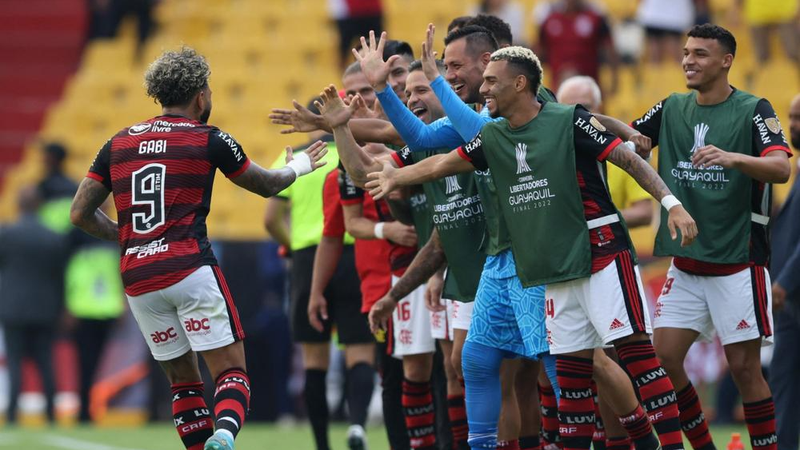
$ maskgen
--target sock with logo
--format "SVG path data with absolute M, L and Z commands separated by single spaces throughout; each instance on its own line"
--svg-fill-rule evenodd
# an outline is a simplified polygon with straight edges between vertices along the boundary
M 347 399 L 351 424 L 355 424 L 365 426 L 369 406 L 374 389 L 375 370 L 371 365 L 362 362 L 356 364 L 347 371 Z
M 304 399 L 317 450 L 329 450 L 328 430 L 329 416 L 329 411 L 326 393 L 326 371 L 317 369 L 306 369 L 305 374 Z
M 434 449 L 436 444 L 435 419 L 433 400 L 430 382 L 414 382 L 404 378 L 402 388 L 402 403 L 406 426 L 409 435 L 410 445 L 412 449 Z
M 772 396 L 760 401 L 748 403 L 744 403 L 744 411 L 745 419 L 750 437 L 753 450 L 777 450 L 777 442 L 775 412 L 774 404 Z
M 250 394 L 250 381 L 245 371 L 239 368 L 232 368 L 222 372 L 217 378 L 214 399 L 215 430 L 228 430 L 235 439 L 244 423 L 249 408 Z
M 628 443 L 633 442 L 637 450 L 654 450 L 658 448 L 660 444 L 653 432 L 648 416 L 640 405 L 637 405 L 636 409 L 630 413 L 619 418 L 621 424 L 629 435 L 627 439 Z M 615 438 L 615 445 L 622 445 L 620 438 Z M 606 450 L 610 450 L 609 446 Z
M 695 450 L 716 450 L 709 429 L 708 424 L 704 416 L 698 396 L 692 384 L 690 382 L 686 387 L 677 393 L 678 404 L 680 412 L 680 418 L 682 430 Z
M 595 415 L 595 427 L 592 439 L 592 448 L 595 450 L 605 450 L 606 434 L 602 418 L 600 413 L 598 391 L 597 385 L 593 379 L 592 381 L 591 388 L 593 396 L 594 409 Z
M 524 436 L 519 438 L 519 446 L 521 450 L 541 450 L 541 443 L 540 436 L 536 435 L 531 436 Z
M 551 386 L 544 386 L 540 382 L 538 386 L 539 390 L 541 421 L 541 446 L 545 447 L 551 444 L 560 444 L 557 398 L 553 389 Z
M 594 406 L 591 388 L 593 368 L 593 363 L 591 359 L 569 356 L 557 355 L 557 375 L 561 393 L 558 411 L 561 441 L 565 450 L 581 449 L 588 450 L 591 446 L 595 420 Z
M 623 344 L 616 346 L 621 365 L 634 381 L 645 409 L 649 415 L 664 450 L 683 450 L 683 444 L 677 399 L 673 386 L 666 372 L 657 360 L 652 344 L 649 340 L 642 340 Z
M 454 444 L 453 448 L 456 450 L 468 450 L 469 448 L 467 441 L 469 432 L 467 420 L 466 409 L 464 395 L 448 395 L 448 414 L 451 430 L 453 437 Z
M 497 450 L 520 450 L 519 440 L 511 440 L 509 441 L 498 441 L 497 446 Z
M 628 437 L 609 437 L 606 441 L 606 450 L 631 450 L 631 439 Z
M 172 407 L 174 422 L 179 435 L 184 445 L 187 450 L 202 450 L 207 439 L 213 435 L 213 422 L 204 398 L 204 388 L 202 382 L 189 383 L 173 384 L 171 388 L 172 394 Z

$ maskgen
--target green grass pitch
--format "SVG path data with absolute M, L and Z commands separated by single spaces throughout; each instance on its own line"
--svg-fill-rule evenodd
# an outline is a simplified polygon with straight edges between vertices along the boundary
M 0 449 L 49 450 L 177 450 L 183 449 L 176 432 L 171 426 L 165 424 L 131 428 L 96 428 L 92 427 L 50 428 L 3 428 L 0 432 Z M 236 442 L 236 450 L 315 450 L 310 431 L 307 425 L 283 427 L 271 425 L 247 424 Z M 745 426 L 711 426 L 717 448 L 724 449 L 730 439 L 731 433 L 736 432 L 742 433 L 745 448 L 750 448 Z M 368 433 L 370 450 L 388 450 L 384 429 L 377 427 L 370 427 Z M 336 450 L 346 450 L 346 425 L 333 425 L 330 434 L 332 448 Z

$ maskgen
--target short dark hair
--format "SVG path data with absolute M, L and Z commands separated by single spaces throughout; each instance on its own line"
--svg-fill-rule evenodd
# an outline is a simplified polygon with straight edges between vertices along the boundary
M 422 70 L 422 64 L 421 60 L 414 60 L 409 67 L 409 73 Z M 440 74 L 444 74 L 445 68 L 444 62 L 440 59 L 436 59 L 436 64 L 438 71 L 439 69 Z
M 447 28 L 447 32 L 450 33 L 455 29 L 464 27 L 474 16 L 460 16 L 455 18 L 448 24 Z
M 476 25 L 487 29 L 494 37 L 497 41 L 499 45 L 512 45 L 513 41 L 513 36 L 509 24 L 496 16 L 485 14 L 479 14 L 471 19 L 466 25 Z
M 688 37 L 717 40 L 726 51 L 735 56 L 737 45 L 735 38 L 730 31 L 720 26 L 707 23 L 700 25 L 695 25 L 687 34 Z
M 511 46 L 495 51 L 491 56 L 491 61 L 505 61 L 516 69 L 527 78 L 530 91 L 536 96 L 542 83 L 543 72 L 540 61 L 533 51 L 524 47 L 516 46 Z
M 407 56 L 413 59 L 414 55 L 413 50 L 409 43 L 404 41 L 394 40 L 388 40 L 385 44 L 383 53 L 383 57 L 384 61 L 388 60 L 392 56 L 396 55 Z
M 453 42 L 463 38 L 467 38 L 467 48 L 472 50 L 474 55 L 476 53 L 480 54 L 487 52 L 491 53 L 497 50 L 499 46 L 495 38 L 487 28 L 475 25 L 466 25 L 448 34 L 444 41 L 446 46 Z
M 198 54 L 193 48 L 184 47 L 177 51 L 166 51 L 158 59 L 151 63 L 145 75 L 145 85 L 148 96 L 154 98 L 164 107 L 181 106 L 187 105 L 197 93 L 208 86 L 208 79 L 211 73 L 208 64 L 203 56 Z

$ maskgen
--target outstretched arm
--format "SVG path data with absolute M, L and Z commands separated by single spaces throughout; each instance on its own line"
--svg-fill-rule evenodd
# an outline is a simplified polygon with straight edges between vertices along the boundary
M 399 187 L 420 184 L 460 173 L 475 171 L 475 167 L 468 161 L 462 158 L 457 151 L 452 151 L 446 154 L 442 154 L 429 157 L 413 165 L 397 169 L 387 162 L 383 164 L 383 171 L 367 174 L 370 181 L 366 184 L 366 188 L 370 189 L 370 194 L 378 200 Z
M 327 152 L 326 144 L 321 141 L 317 141 L 304 152 L 294 157 L 292 147 L 287 147 L 286 166 L 280 169 L 265 169 L 252 162 L 242 174 L 231 179 L 235 184 L 249 191 L 265 197 L 272 197 L 290 185 L 299 177 L 309 173 L 326 164 L 324 161 L 320 162 Z
M 70 218 L 72 224 L 89 234 L 101 239 L 114 241 L 118 239 L 118 224 L 99 209 L 108 196 L 110 192 L 101 182 L 90 178 L 85 178 L 81 183 L 71 205 Z

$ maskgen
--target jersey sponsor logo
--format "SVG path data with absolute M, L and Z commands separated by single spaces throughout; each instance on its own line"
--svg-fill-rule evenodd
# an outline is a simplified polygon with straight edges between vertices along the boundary
M 165 237 L 160 239 L 155 240 L 143 245 L 131 247 L 127 249 L 125 254 L 126 256 L 136 254 L 137 259 L 139 259 L 168 251 L 169 249 L 169 244 L 164 244 Z
M 235 157 L 238 163 L 242 160 L 244 156 L 237 142 L 228 134 L 220 131 L 217 135 L 228 145 Z
M 768 437 L 762 438 L 754 438 L 751 444 L 755 447 L 765 447 L 769 445 L 777 444 L 778 439 L 776 434 L 773 434 Z
M 609 328 L 610 331 L 622 328 L 624 327 L 624 325 L 620 320 L 615 318 L 611 324 Z
M 705 420 L 704 414 L 701 411 L 700 414 L 692 421 L 688 423 L 682 424 L 682 429 L 685 431 L 690 431 L 701 425 Z
M 159 140 L 145 140 L 141 142 L 140 141 L 138 153 L 141 154 L 154 154 L 165 153 L 167 149 L 167 139 L 161 139 Z
M 643 386 L 656 380 L 666 377 L 667 373 L 663 367 L 659 367 L 659 368 L 651 371 L 641 376 L 637 380 L 637 386 Z
M 184 327 L 187 332 L 193 332 L 208 331 L 210 330 L 209 319 L 207 318 L 199 319 L 190 318 L 184 321 Z
M 152 127 L 150 131 L 155 132 L 167 133 L 171 132 L 173 128 L 193 128 L 196 126 L 194 124 L 187 122 L 170 122 L 161 120 L 157 120 L 152 123 Z
M 648 121 L 659 111 L 663 108 L 663 101 L 661 101 L 648 111 L 644 116 L 639 119 L 635 120 L 635 125 L 640 125 Z
M 399 331 L 398 342 L 399 342 L 404 345 L 412 345 L 413 341 L 413 335 L 411 330 L 404 329 Z
M 142 123 L 131 126 L 128 130 L 129 135 L 136 136 L 143 134 L 147 132 L 151 129 L 152 125 L 151 123 Z
M 748 324 L 746 320 L 741 320 L 737 326 L 736 329 L 737 331 L 744 330 L 751 328 L 749 324 Z
M 598 129 L 593 125 L 592 120 L 588 122 L 581 117 L 576 120 L 574 125 L 584 132 L 597 143 L 603 145 L 608 142 L 608 137 L 601 134 L 603 130 Z
M 156 344 L 163 344 L 177 340 L 178 336 L 173 326 L 169 328 L 163 331 L 157 331 L 150 334 L 151 340 Z
M 482 140 L 480 135 L 479 135 L 474 139 L 468 143 L 464 146 L 464 149 L 467 154 L 469 154 L 482 146 Z
M 523 143 L 518 143 L 515 148 L 515 153 L 517 165 L 517 169 L 516 174 L 518 175 L 532 171 L 526 160 L 527 152 L 527 145 Z
M 412 155 L 412 151 L 407 146 L 398 151 L 398 155 L 401 160 L 405 162 L 406 161 L 410 160 Z
M 585 399 L 592 398 L 593 394 L 591 390 L 582 390 L 566 389 L 562 388 L 562 396 L 565 398 L 575 400 Z
M 452 175 L 445 178 L 446 190 L 446 195 L 451 195 L 461 190 L 462 188 L 459 183 L 456 175 Z

